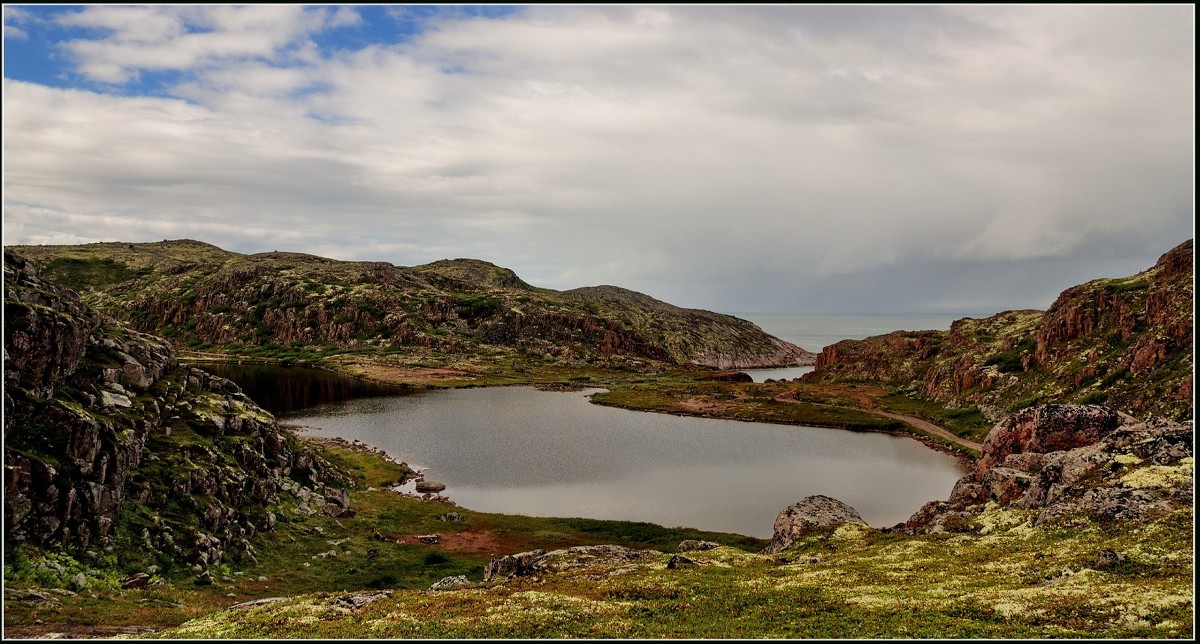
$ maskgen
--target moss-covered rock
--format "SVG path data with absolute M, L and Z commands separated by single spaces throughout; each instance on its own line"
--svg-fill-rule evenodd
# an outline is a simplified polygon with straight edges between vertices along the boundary
M 281 502 L 281 480 L 293 480 L 298 487 L 321 489 L 347 483 L 332 467 L 277 426 L 273 417 L 249 400 L 232 382 L 179 364 L 169 343 L 101 317 L 73 292 L 46 282 L 32 263 L 5 251 L 5 527 L 8 543 L 30 542 L 42 547 L 62 547 L 73 553 L 102 552 L 152 565 L 175 566 L 191 561 L 207 568 L 229 558 L 254 558 L 248 538 L 271 527 L 270 509 Z

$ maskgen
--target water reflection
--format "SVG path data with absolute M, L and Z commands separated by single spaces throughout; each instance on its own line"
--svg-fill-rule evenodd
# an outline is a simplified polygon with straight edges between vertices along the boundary
M 277 415 L 283 415 L 318 405 L 358 399 L 403 395 L 411 393 L 411 389 L 360 380 L 318 369 L 269 365 L 249 365 L 225 363 L 194 363 L 197 367 L 233 381 L 241 387 L 243 392 L 263 408 Z
M 871 524 L 881 528 L 904 520 L 928 500 L 945 498 L 961 473 L 955 460 L 909 439 L 877 434 L 687 417 L 613 409 L 589 403 L 586 392 L 541 392 L 527 386 L 428 392 L 420 395 L 319 406 L 288 417 L 289 421 L 322 428 L 318 432 L 373 444 L 400 458 L 427 466 L 429 477 L 448 483 L 447 496 L 471 509 L 550 516 L 579 516 L 647 521 L 768 537 L 776 514 L 789 504 L 811 494 L 827 494 L 850 504 Z
M 449 484 L 445 493 L 461 505 L 476 510 L 548 516 L 576 516 L 644 521 L 769 537 L 776 513 L 807 495 L 826 494 L 852 505 L 872 526 L 883 527 L 903 521 L 927 501 L 946 498 L 961 473 L 956 460 L 910 439 L 877 434 L 698 418 L 622 410 L 591 404 L 587 397 L 598 390 L 547 393 L 526 386 L 413 392 L 378 386 L 316 370 L 226 365 L 212 371 L 234 380 L 257 402 L 289 422 L 311 427 L 316 434 L 362 440 L 416 466 L 428 468 L 427 476 Z

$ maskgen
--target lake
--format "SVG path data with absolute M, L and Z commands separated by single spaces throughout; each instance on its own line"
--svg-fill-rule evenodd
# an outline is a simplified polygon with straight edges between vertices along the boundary
M 591 404 L 588 396 L 600 390 L 549 392 L 526 386 L 407 392 L 389 387 L 383 396 L 377 387 L 347 378 L 337 387 L 327 384 L 339 376 L 312 370 L 199 365 L 238 382 L 251 397 L 289 423 L 310 427 L 311 434 L 359 440 L 380 448 L 449 486 L 444 493 L 462 507 L 488 512 L 630 520 L 770 537 L 775 516 L 786 506 L 812 494 L 826 494 L 852 505 L 872 526 L 885 527 L 905 520 L 926 501 L 946 498 L 962 472 L 955 458 L 928 448 L 915 440 L 881 434 L 687 417 L 632 411 Z M 310 376 L 322 384 L 305 383 Z M 299 392 L 315 393 L 306 399 Z

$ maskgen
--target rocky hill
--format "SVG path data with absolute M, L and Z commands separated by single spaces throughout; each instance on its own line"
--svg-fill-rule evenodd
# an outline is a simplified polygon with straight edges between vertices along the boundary
M 416 347 L 452 353 L 475 353 L 491 348 L 532 352 L 571 364 L 602 356 L 623 356 L 728 369 L 813 364 L 814 354 L 769 335 L 750 322 L 730 316 L 672 306 L 636 292 L 606 286 L 562 292 L 530 286 L 509 270 L 478 260 L 443 260 L 418 267 L 398 267 L 384 262 L 346 262 L 296 253 L 237 254 L 193 240 L 137 244 L 105 243 L 76 246 L 25 246 L 12 248 L 42 265 L 48 278 L 83 293 L 88 303 L 144 332 L 163 335 L 177 345 L 239 352 L 283 349 L 400 351 Z
M 110 558 L 162 568 L 192 563 L 202 570 L 222 562 L 254 560 L 253 535 L 272 530 L 278 511 L 350 513 L 345 479 L 322 458 L 276 425 L 274 418 L 247 398 L 234 383 L 179 364 L 171 346 L 161 339 L 138 332 L 95 311 L 71 291 L 46 281 L 33 263 L 6 251 L 4 258 L 4 425 L 6 562 L 21 541 L 87 555 L 95 561 Z
M 1139 417 L 1161 415 L 1181 420 L 1193 417 L 1194 322 L 1193 243 L 1190 239 L 1163 255 L 1152 268 L 1127 278 L 1097 280 L 1065 290 L 1047 311 L 1007 311 L 985 319 L 964 318 L 953 323 L 949 331 L 899 331 L 858 341 L 846 340 L 822 349 L 814 372 L 805 376 L 807 382 L 877 382 L 950 407 L 978 407 L 995 421 L 1014 411 L 1038 403 L 1082 402 L 1107 404 Z

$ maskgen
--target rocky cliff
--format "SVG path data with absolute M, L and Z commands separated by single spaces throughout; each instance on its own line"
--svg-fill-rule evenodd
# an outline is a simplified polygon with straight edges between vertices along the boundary
M 33 263 L 6 251 L 4 259 L 5 312 L 4 381 L 5 535 L 9 544 L 27 541 L 43 546 L 61 545 L 70 551 L 160 556 L 163 566 L 189 561 L 204 567 L 229 559 L 254 558 L 253 535 L 272 529 L 276 512 L 321 509 L 337 515 L 349 511 L 343 478 L 315 453 L 278 427 L 273 417 L 244 396 L 234 383 L 179 364 L 169 343 L 101 316 L 71 291 L 46 281 Z
M 1141 422 L 1103 405 L 1044 405 L 1021 410 L 989 432 L 975 470 L 957 482 L 948 500 L 929 502 L 903 525 L 906 532 L 952 531 L 990 508 L 1012 508 L 1034 512 L 1034 526 L 1066 517 L 1082 515 L 1105 521 L 1123 520 L 1144 521 L 1192 507 L 1194 480 L 1193 421 L 1178 423 L 1158 416 Z
M 824 348 L 816 360 L 816 370 L 804 378 L 811 382 L 866 381 L 884 384 L 950 407 L 978 406 L 995 421 L 1032 404 L 1065 402 L 1104 403 L 1140 417 L 1161 415 L 1180 420 L 1193 417 L 1193 242 L 1189 240 L 1163 255 L 1153 267 L 1129 278 L 1096 280 L 1064 291 L 1047 311 L 1009 311 L 984 319 L 964 318 L 953 323 L 949 331 L 899 331 L 858 341 L 846 340 Z
M 163 335 L 177 345 L 235 351 L 274 349 L 398 351 L 416 347 L 455 353 L 475 353 L 486 347 L 537 353 L 570 363 L 600 356 L 624 356 L 724 368 L 812 364 L 813 354 L 769 335 L 750 322 L 712 312 L 678 308 L 638 293 L 608 286 L 562 292 L 531 287 L 509 270 L 478 260 L 444 260 L 417 267 L 398 267 L 384 262 L 345 262 L 295 253 L 236 254 L 199 242 L 185 240 L 146 244 L 105 244 L 13 247 L 43 265 L 49 278 L 84 293 L 91 304 L 142 331 Z

